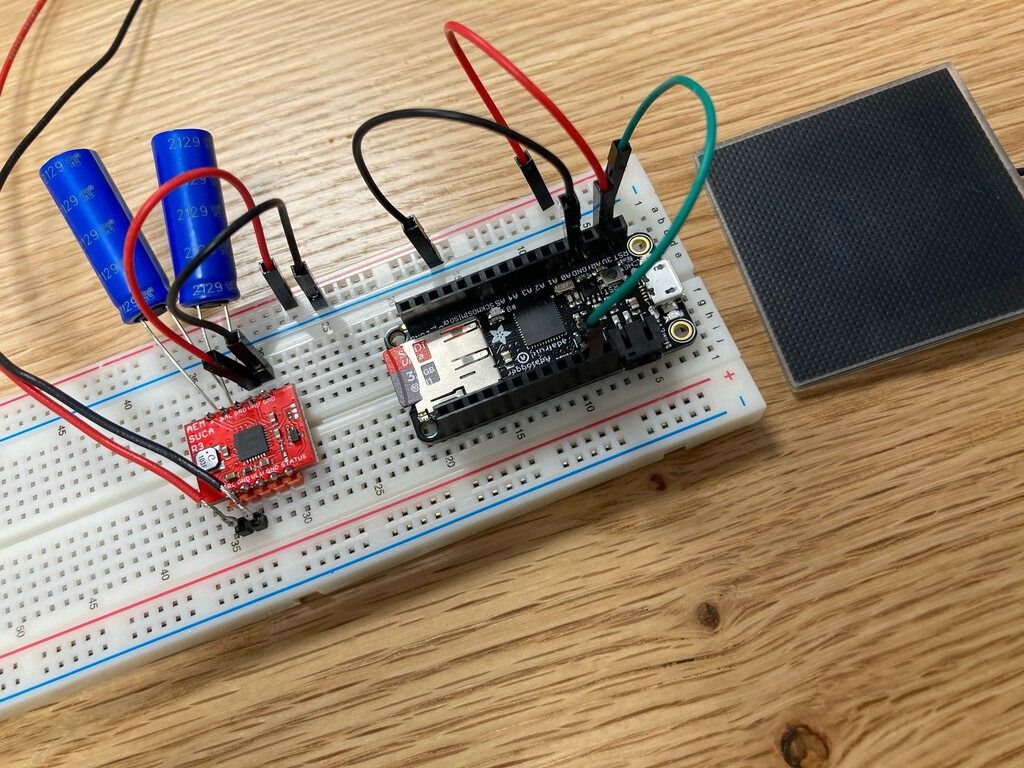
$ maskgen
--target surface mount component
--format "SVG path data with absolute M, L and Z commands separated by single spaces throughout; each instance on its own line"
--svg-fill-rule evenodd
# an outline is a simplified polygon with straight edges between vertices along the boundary
M 709 179 L 711 198 L 793 389 L 803 387 L 1024 315 L 1024 186 L 956 70 L 948 63 L 718 145 Z
M 301 470 L 316 463 L 317 456 L 294 384 L 254 396 L 242 403 L 190 423 L 185 426 L 186 437 L 193 460 L 221 480 L 227 489 L 236 493 L 243 502 L 275 493 L 302 482 Z M 225 497 L 200 483 L 200 489 L 208 501 L 216 503 Z
M 401 325 L 386 335 L 390 346 L 383 356 L 400 404 L 408 410 L 419 439 L 429 442 L 453 436 L 612 373 L 652 362 L 671 349 L 693 342 L 695 327 L 684 304 L 681 280 L 668 261 L 657 263 L 641 289 L 614 307 L 594 329 L 586 326 L 586 317 L 650 252 L 654 244 L 647 234 L 630 236 L 621 217 L 612 227 L 585 229 L 579 249 L 573 249 L 565 239 L 541 246 L 441 286 L 396 302 Z

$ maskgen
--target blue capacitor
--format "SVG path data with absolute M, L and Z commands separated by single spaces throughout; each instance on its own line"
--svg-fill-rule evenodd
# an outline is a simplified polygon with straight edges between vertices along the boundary
M 205 178 L 196 180 L 177 189 L 165 197 L 162 203 L 175 274 L 179 273 L 191 259 L 227 225 L 220 179 Z M 179 129 L 160 133 L 152 138 L 152 147 L 159 183 L 163 183 L 186 171 L 204 167 L 216 167 L 217 163 L 212 134 L 201 129 Z M 230 243 L 226 242 L 203 263 L 185 282 L 180 293 L 180 304 L 190 307 L 224 304 L 239 298 L 235 262 Z
M 40 175 L 44 184 L 66 220 L 124 323 L 134 323 L 144 318 L 132 296 L 123 272 L 123 253 L 125 240 L 132 216 L 123 198 L 96 152 L 88 149 L 75 149 L 56 155 L 40 168 Z M 168 280 L 141 234 L 135 248 L 135 263 L 137 282 L 150 306 L 159 312 L 165 308 L 168 290 Z

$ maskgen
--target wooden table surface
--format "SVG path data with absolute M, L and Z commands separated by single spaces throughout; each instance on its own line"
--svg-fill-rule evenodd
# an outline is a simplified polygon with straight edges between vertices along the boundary
M 306 605 L 0 724 L 5 766 L 202 765 L 1024 766 L 1024 410 L 1020 391 L 1024 345 L 1019 322 L 952 343 L 798 399 L 789 390 L 707 199 L 702 197 L 682 234 L 769 404 L 763 423 L 516 520 L 357 588 Z M 116 61 L 76 98 L 28 153 L 0 198 L 0 318 L 5 352 L 40 373 L 53 376 L 142 341 L 137 331 L 120 326 L 38 179 L 36 170 L 50 155 L 76 144 L 100 150 L 133 207 L 153 186 L 148 140 L 158 130 L 196 123 L 217 135 L 222 164 L 247 180 L 258 197 L 272 193 L 288 200 L 309 263 L 322 271 L 402 244 L 400 233 L 359 182 L 348 148 L 353 129 L 365 118 L 393 107 L 431 105 L 482 112 L 440 32 L 444 19 L 458 18 L 501 47 L 553 95 L 602 155 L 643 95 L 668 73 L 692 74 L 713 93 L 724 139 L 949 59 L 956 64 L 1008 152 L 1024 164 L 1024 9 L 1019 0 L 865 2 L 696 0 L 686 3 L 457 2 L 434 6 L 390 0 L 284 0 L 272 3 L 149 0 Z M 502 142 L 425 125 L 372 139 L 373 160 L 387 188 L 435 230 L 524 194 Z M 0 103 L 0 143 L 11 148 L 65 85 L 106 48 L 129 2 L 51 1 L 28 40 Z M 655 107 L 633 143 L 666 202 L 680 200 L 693 176 L 691 153 L 703 141 L 696 101 L 679 93 Z M 480 67 L 508 117 L 584 169 L 583 161 L 542 111 L 491 66 Z M 11 40 L 31 2 L 5 0 L 0 39 Z M 162 243 L 161 224 L 153 216 L 151 238 Z

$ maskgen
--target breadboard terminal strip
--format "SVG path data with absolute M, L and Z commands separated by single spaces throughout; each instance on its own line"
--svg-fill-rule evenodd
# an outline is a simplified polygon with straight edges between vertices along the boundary
M 273 364 L 283 383 L 294 386 L 318 462 L 302 471 L 304 482 L 262 502 L 271 525 L 256 536 L 242 537 L 160 480 L 104 452 L 25 397 L 0 403 L 0 460 L 6 480 L 0 493 L 0 715 L 21 711 L 288 606 L 309 594 L 350 584 L 503 520 L 758 420 L 765 405 L 685 250 L 676 241 L 664 256 L 678 276 L 687 313 L 696 325 L 698 340 L 650 364 L 618 373 L 450 439 L 430 444 L 419 440 L 397 400 L 382 358 L 384 335 L 396 322 L 394 302 L 560 237 L 561 218 L 529 199 L 443 233 L 436 244 L 445 266 L 432 271 L 408 248 L 356 266 L 320 283 L 332 309 L 289 316 L 270 301 L 233 312 L 233 321 Z M 204 418 L 204 405 L 156 348 L 149 346 L 85 369 L 61 384 L 77 397 L 122 424 L 188 453 L 182 426 Z M 619 207 L 630 230 L 659 239 L 669 220 L 634 155 L 619 188 Z M 592 175 L 576 181 L 585 220 L 594 204 Z M 256 456 L 265 449 L 261 435 L 244 437 L 242 454 Z

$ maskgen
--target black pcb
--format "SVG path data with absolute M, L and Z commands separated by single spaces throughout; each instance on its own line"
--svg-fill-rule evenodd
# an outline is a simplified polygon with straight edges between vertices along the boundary
M 1024 187 L 952 65 L 945 65 L 727 142 L 717 147 L 709 182 L 711 197 L 790 381 L 795 389 L 1024 315 Z
M 401 355 L 392 349 L 384 354 L 400 402 L 408 406 L 419 437 L 428 441 L 451 436 L 623 369 L 632 368 L 658 359 L 668 350 L 693 340 L 670 337 L 669 329 L 680 323 L 695 330 L 681 296 L 655 304 L 645 287 L 612 308 L 595 329 L 586 325 L 588 314 L 617 288 L 639 263 L 639 257 L 627 247 L 626 222 L 619 216 L 610 227 L 584 229 L 577 247 L 563 239 L 524 252 L 443 285 L 398 301 L 396 307 L 403 324 Z M 471 325 L 483 348 L 451 358 L 437 335 Z M 427 401 L 423 392 L 437 384 L 444 396 L 439 401 Z M 466 387 L 465 381 L 488 380 L 480 388 Z

